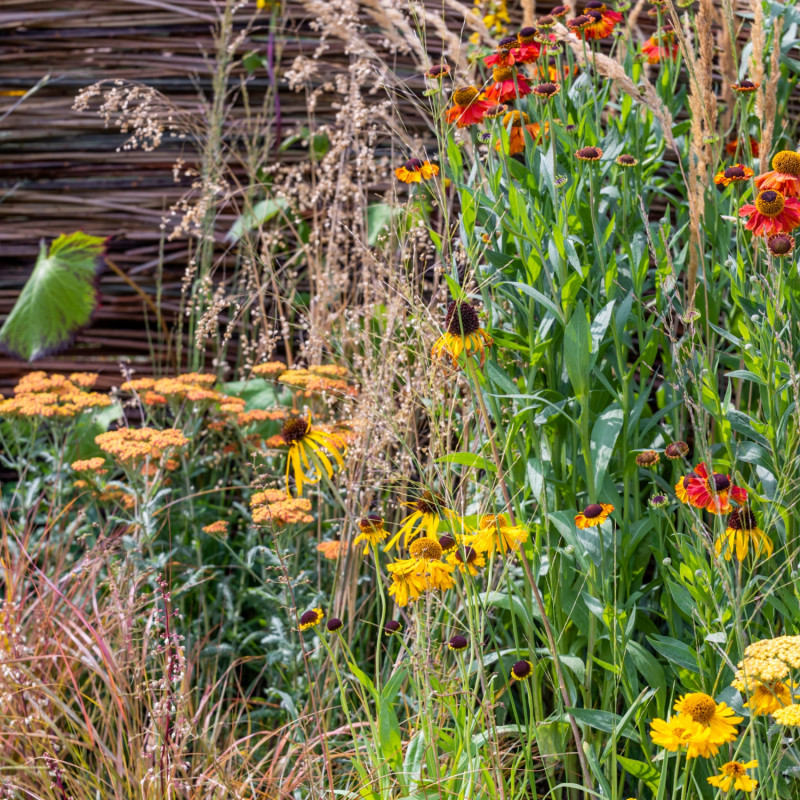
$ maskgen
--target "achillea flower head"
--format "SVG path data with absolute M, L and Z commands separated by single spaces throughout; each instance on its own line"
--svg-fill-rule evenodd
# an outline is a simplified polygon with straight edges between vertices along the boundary
M 299 620 L 299 630 L 302 631 L 315 627 L 321 622 L 324 617 L 324 611 L 320 608 L 314 608 L 302 614 Z
M 758 767 L 758 760 L 752 760 L 747 762 L 731 761 L 724 764 L 719 768 L 719 775 L 708 777 L 707 782 L 727 793 L 732 787 L 734 790 L 739 789 L 747 793 L 751 792 L 756 788 L 758 781 L 748 776 L 746 770 Z
M 313 518 L 309 513 L 311 509 L 311 502 L 306 498 L 282 495 L 282 499 L 275 502 L 264 504 L 253 509 L 252 514 L 253 522 L 258 525 L 268 525 L 276 527 L 281 527 L 291 524 L 300 524 L 313 522 Z
M 95 442 L 101 450 L 110 454 L 120 463 L 124 465 L 129 465 L 149 459 L 154 461 L 178 448 L 182 447 L 189 441 L 179 429 L 169 429 L 159 430 L 148 427 L 141 428 L 122 428 L 95 436 Z
M 327 541 L 319 542 L 316 546 L 316 550 L 327 560 L 335 561 L 339 559 L 343 551 L 346 551 L 344 544 L 341 540 L 329 540 Z
M 737 163 L 718 172 L 715 176 L 714 181 L 717 186 L 724 188 L 734 183 L 738 183 L 745 182 L 751 178 L 754 174 L 753 170 L 745 165 Z
M 417 158 L 411 158 L 395 170 L 395 174 L 398 180 L 408 184 L 413 183 L 419 183 L 424 180 L 429 180 L 439 174 L 438 166 Z
M 800 224 L 800 201 L 795 197 L 786 197 L 778 191 L 767 189 L 761 191 L 755 200 L 755 204 L 744 204 L 739 210 L 739 216 L 748 218 L 744 228 L 753 232 L 755 236 L 760 236 L 781 233 L 789 233 Z
M 774 190 L 786 197 L 797 198 L 800 194 L 800 153 L 788 150 L 784 150 L 777 153 L 772 160 L 772 170 L 755 177 L 756 186 L 760 190 Z
M 749 688 L 753 688 L 753 682 L 758 681 L 765 684 L 769 684 L 786 679 L 792 670 L 800 670 L 800 636 L 792 635 L 786 635 L 757 641 L 745 647 L 743 660 L 739 662 L 734 679 Z
M 728 501 L 732 498 L 738 505 L 745 505 L 748 495 L 747 490 L 732 483 L 730 475 L 710 471 L 705 463 L 700 463 L 694 469 L 692 473 L 684 478 L 682 484 L 683 492 L 676 485 L 676 493 L 681 502 L 717 515 L 730 513 L 732 507 Z
M 359 528 L 360 532 L 353 542 L 354 546 L 362 542 L 366 543 L 362 554 L 366 555 L 369 551 L 370 547 L 376 546 L 385 540 L 388 534 L 384 528 L 384 520 L 378 513 L 371 513 L 359 521 Z
M 282 439 L 289 448 L 285 475 L 286 479 L 287 493 L 289 489 L 289 476 L 291 472 L 294 477 L 298 496 L 302 494 L 304 483 L 314 484 L 320 481 L 324 470 L 328 478 L 332 477 L 334 470 L 330 457 L 334 459 L 335 463 L 341 468 L 344 464 L 343 456 L 347 449 L 344 440 L 338 435 L 315 428 L 312 423 L 309 409 L 306 417 L 290 417 L 284 422 L 281 434 Z
M 492 345 L 492 339 L 481 326 L 477 311 L 468 302 L 451 302 L 448 307 L 445 323 L 445 331 L 432 347 L 432 357 L 440 358 L 444 355 L 448 355 L 454 366 L 458 366 L 458 359 L 463 353 L 468 358 L 476 354 L 481 357 L 481 367 L 485 360 L 485 347 Z
M 448 123 L 456 122 L 457 127 L 461 128 L 480 123 L 484 118 L 486 111 L 494 106 L 493 102 L 482 99 L 482 96 L 478 89 L 473 86 L 467 86 L 455 90 L 452 97 L 454 105 L 446 111 L 445 117 Z
M 282 373 L 286 371 L 287 367 L 285 363 L 281 361 L 270 361 L 254 366 L 252 371 L 253 375 L 266 378 L 273 378 L 277 377 Z
M 766 245 L 769 252 L 773 257 L 780 258 L 792 257 L 795 245 L 795 238 L 785 233 L 783 233 L 769 235 L 766 240 Z
M 792 704 L 776 710 L 772 714 L 773 719 L 776 724 L 786 727 L 795 727 L 800 726 L 800 705 L 796 704 Z
M 203 526 L 202 531 L 210 535 L 224 535 L 228 533 L 229 527 L 229 523 L 224 520 L 218 520 L 214 522 Z
M 89 459 L 79 460 L 71 463 L 71 468 L 77 472 L 92 472 L 99 475 L 107 474 L 107 470 L 104 468 L 106 463 L 104 457 L 94 457 Z
M 6 399 L 0 398 L 0 416 L 8 416 L 20 418 L 41 418 L 56 421 L 60 419 L 71 419 L 93 409 L 107 407 L 112 401 L 108 395 L 84 390 L 85 385 L 91 385 L 93 374 L 87 373 L 72 373 L 79 376 L 77 383 L 59 374 L 48 375 L 42 371 L 34 371 L 22 377 L 14 388 L 14 396 Z
M 735 552 L 736 557 L 740 562 L 744 561 L 752 544 L 755 558 L 762 554 L 762 549 L 766 558 L 771 557 L 773 550 L 773 543 L 758 526 L 755 515 L 747 505 L 731 510 L 725 532 L 715 541 L 715 551 L 718 557 L 724 553 L 725 560 L 731 561 Z
M 614 510 L 614 506 L 610 504 L 599 504 L 595 503 L 589 505 L 581 512 L 575 516 L 575 523 L 577 527 L 582 529 L 596 526 L 602 524 Z

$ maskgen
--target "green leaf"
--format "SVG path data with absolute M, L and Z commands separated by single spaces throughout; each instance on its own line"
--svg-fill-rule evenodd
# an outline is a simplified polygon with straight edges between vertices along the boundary
M 379 737 L 382 755 L 389 763 L 394 764 L 398 762 L 402 754 L 402 743 L 398 718 L 391 703 L 386 698 L 382 698 L 380 702 L 379 725 Z
M 686 644 L 678 640 L 668 637 L 655 634 L 647 637 L 654 649 L 669 660 L 680 667 L 695 673 L 699 674 L 700 671 L 698 667 L 696 653 Z
M 244 234 L 262 225 L 288 208 L 288 202 L 282 198 L 266 199 L 259 202 L 239 216 L 226 236 L 226 240 L 230 242 L 238 241 Z
M 579 722 L 601 731 L 624 736 L 638 742 L 640 738 L 635 730 L 626 730 L 631 720 L 627 715 L 625 720 L 615 713 L 597 709 L 581 708 L 569 708 L 565 709 Z
M 589 369 L 591 349 L 591 337 L 589 325 L 587 321 L 584 307 L 582 302 L 578 302 L 567 326 L 564 337 L 564 357 L 568 376 L 574 390 L 579 397 L 584 397 L 588 392 Z
M 646 763 L 638 761 L 634 759 L 618 755 L 617 761 L 627 773 L 640 780 L 655 794 L 657 793 L 661 771 Z
M 43 242 L 33 271 L 0 331 L 0 344 L 8 352 L 16 357 L 31 361 L 66 347 L 76 331 L 89 323 L 97 301 L 95 279 L 101 267 L 106 239 L 78 232 L 61 235 L 50 245 L 49 253 Z
M 368 237 L 367 242 L 370 247 L 375 245 L 381 233 L 389 227 L 393 218 L 395 207 L 387 203 L 376 203 L 368 206 L 367 211 L 367 225 Z
M 485 458 L 476 454 L 465 452 L 452 453 L 436 459 L 436 463 L 452 463 L 493 472 L 495 471 L 495 465 L 490 462 Z
M 605 410 L 596 420 L 592 429 L 590 446 L 592 457 L 592 461 L 595 466 L 596 474 L 596 485 L 600 487 L 604 484 L 607 469 L 623 424 L 623 411 L 615 402 Z

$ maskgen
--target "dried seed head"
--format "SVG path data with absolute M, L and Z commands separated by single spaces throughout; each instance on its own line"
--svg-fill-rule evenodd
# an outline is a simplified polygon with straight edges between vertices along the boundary
M 480 328 L 480 323 L 477 311 L 468 303 L 464 302 L 457 303 L 452 301 L 448 307 L 445 323 L 445 327 L 448 333 L 458 336 L 468 336 L 477 332 Z

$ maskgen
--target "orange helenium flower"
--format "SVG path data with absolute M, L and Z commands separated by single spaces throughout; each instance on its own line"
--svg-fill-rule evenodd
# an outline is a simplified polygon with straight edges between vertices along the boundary
M 745 228 L 758 236 L 790 232 L 800 225 L 800 200 L 794 197 L 785 197 L 779 192 L 769 189 L 759 192 L 754 204 L 744 204 L 739 211 L 739 216 L 748 217 Z
M 772 170 L 755 177 L 756 186 L 760 190 L 773 190 L 780 193 L 787 198 L 800 197 L 800 153 L 793 151 L 785 150 L 777 153 L 772 160 Z
M 738 504 L 743 506 L 747 501 L 748 494 L 746 489 L 732 484 L 730 475 L 714 472 L 710 473 L 707 467 L 703 462 L 695 467 L 694 471 L 685 477 L 682 482 L 685 493 L 676 486 L 676 493 L 680 501 L 696 508 L 704 509 L 714 514 L 725 514 L 731 512 L 730 497 Z

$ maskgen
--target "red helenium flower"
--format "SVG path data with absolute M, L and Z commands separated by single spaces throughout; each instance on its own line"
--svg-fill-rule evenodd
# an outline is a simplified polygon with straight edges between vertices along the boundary
M 514 71 L 511 67 L 494 67 L 493 72 L 494 83 L 485 92 L 486 99 L 498 103 L 502 103 L 529 95 L 531 90 L 524 76 Z
M 730 475 L 714 472 L 710 472 L 705 463 L 699 463 L 692 472 L 681 481 L 686 494 L 679 491 L 678 496 L 681 501 L 714 514 L 726 514 L 731 512 L 730 498 L 741 506 L 746 503 L 748 495 L 747 490 L 732 483 Z
M 479 123 L 483 120 L 486 111 L 493 106 L 493 103 L 483 100 L 475 87 L 470 86 L 454 90 L 453 96 L 454 106 L 446 111 L 447 122 L 451 123 L 455 121 L 460 128 Z
M 789 233 L 800 225 L 800 201 L 793 197 L 785 197 L 779 192 L 770 189 L 759 192 L 754 204 L 744 204 L 739 211 L 739 216 L 749 217 L 745 227 L 757 236 L 769 235 L 779 233 Z

